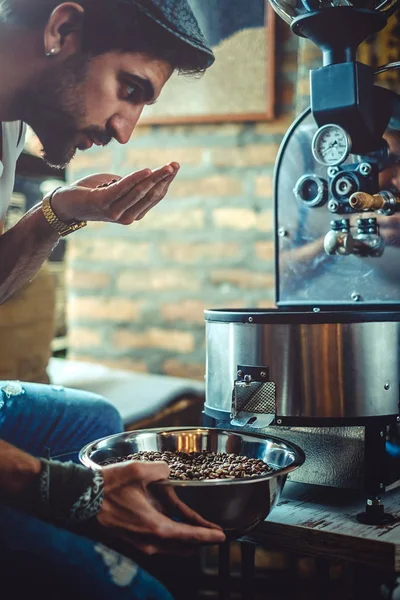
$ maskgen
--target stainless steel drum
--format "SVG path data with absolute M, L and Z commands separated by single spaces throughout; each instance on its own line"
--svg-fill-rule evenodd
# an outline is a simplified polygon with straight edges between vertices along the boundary
M 400 312 L 322 312 L 286 312 L 282 310 L 207 310 L 205 314 L 207 343 L 206 396 L 205 413 L 217 418 L 229 414 L 238 426 L 242 420 L 257 419 L 257 428 L 271 424 L 274 417 L 286 424 L 311 424 L 323 420 L 341 420 L 340 425 L 355 423 L 361 419 L 399 414 L 399 368 Z

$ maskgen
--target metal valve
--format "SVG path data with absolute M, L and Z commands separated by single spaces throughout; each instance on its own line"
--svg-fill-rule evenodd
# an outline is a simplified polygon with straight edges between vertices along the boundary
M 382 255 L 384 250 L 384 241 L 380 235 L 379 235 L 377 219 L 372 217 L 364 219 L 357 219 L 357 234 L 355 237 L 355 253 L 364 256 L 378 257 Z
M 384 242 L 379 234 L 377 221 L 374 217 L 373 218 L 358 219 L 357 224 L 357 235 L 353 236 L 350 232 L 350 223 L 349 219 L 341 219 L 331 222 L 331 231 L 327 233 L 324 239 L 324 248 L 326 253 L 330 255 L 347 255 L 351 254 L 355 255 L 377 257 L 382 255 L 384 250 Z
M 378 194 L 371 195 L 365 192 L 358 191 L 350 196 L 349 203 L 352 209 L 359 211 L 378 211 L 384 214 L 391 214 L 400 208 L 400 198 L 396 198 L 390 191 L 382 191 Z
M 340 220 L 331 221 L 331 231 L 327 233 L 324 239 L 324 248 L 326 253 L 330 255 L 348 255 L 353 253 L 354 247 L 354 240 L 350 232 L 350 224 L 349 219 L 338 219 Z

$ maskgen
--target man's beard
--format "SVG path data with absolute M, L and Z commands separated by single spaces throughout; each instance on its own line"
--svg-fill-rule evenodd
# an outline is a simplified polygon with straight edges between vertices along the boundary
M 105 145 L 111 141 L 112 137 L 108 132 L 97 126 L 90 126 L 83 129 L 79 129 L 79 124 L 85 122 L 85 111 L 84 84 L 90 60 L 86 55 L 79 54 L 69 57 L 62 66 L 55 66 L 36 78 L 18 98 L 19 110 L 23 120 L 32 128 L 42 144 L 42 157 L 51 166 L 58 168 L 64 168 L 75 155 L 77 149 L 78 137 L 82 139 L 85 135 L 89 138 L 98 140 Z

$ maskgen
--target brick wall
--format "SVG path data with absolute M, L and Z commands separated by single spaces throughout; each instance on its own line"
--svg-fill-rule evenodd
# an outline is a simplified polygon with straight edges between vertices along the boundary
M 204 375 L 204 332 L 203 309 L 214 307 L 268 307 L 274 304 L 272 177 L 274 162 L 279 144 L 293 117 L 297 76 L 297 39 L 278 19 L 277 46 L 277 118 L 271 123 L 254 123 L 178 126 L 139 127 L 128 145 L 93 150 L 77 157 L 69 174 L 70 181 L 96 171 L 124 174 L 145 167 L 156 167 L 173 160 L 182 163 L 179 178 L 172 184 L 168 197 L 141 222 L 129 228 L 109 224 L 93 224 L 69 238 L 67 257 L 69 356 L 135 370 L 198 378 Z

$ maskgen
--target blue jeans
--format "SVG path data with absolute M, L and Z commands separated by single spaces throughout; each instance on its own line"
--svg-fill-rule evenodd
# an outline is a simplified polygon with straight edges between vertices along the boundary
M 101 600 L 173 600 L 163 586 L 129 559 L 99 543 L 73 532 L 62 529 L 29 516 L 12 508 L 0 504 L 0 597 L 6 589 L 10 597 L 16 600 L 40 596 L 41 600 L 86 600 L 91 597 Z M 54 386 L 14 382 L 0 382 L 0 438 L 35 456 L 77 462 L 79 450 L 87 443 L 99 438 L 122 431 L 123 427 L 119 414 L 112 404 L 101 397 L 91 393 Z
M 87 443 L 123 430 L 123 425 L 118 412 L 113 405 L 101 397 L 87 392 L 55 386 L 29 383 L 9 382 L 0 382 L 0 438 L 35 456 L 64 461 L 71 460 L 77 463 L 79 450 Z

